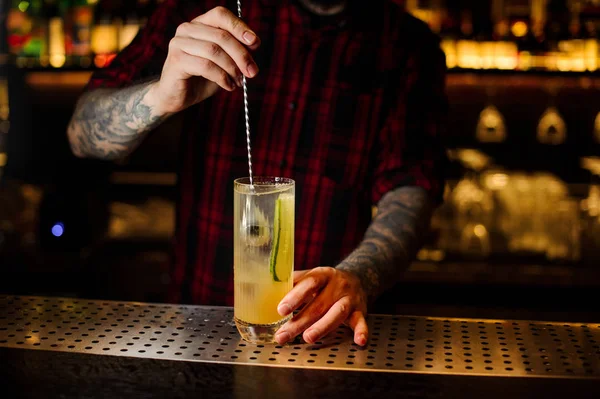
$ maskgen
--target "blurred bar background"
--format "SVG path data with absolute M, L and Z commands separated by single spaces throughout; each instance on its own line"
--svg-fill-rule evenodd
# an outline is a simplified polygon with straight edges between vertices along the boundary
M 404 278 L 406 283 L 383 299 L 387 305 L 432 301 L 431 294 L 439 293 L 447 304 L 489 306 L 554 306 L 564 297 L 590 294 L 600 283 L 600 0 L 407 0 L 400 3 L 440 35 L 447 60 L 450 109 L 447 137 L 448 153 L 452 161 L 444 204 L 435 212 L 431 237 Z M 174 227 L 179 120 L 175 117 L 162 126 L 127 160 L 118 164 L 76 159 L 70 153 L 65 133 L 75 102 L 93 70 L 109 65 L 117 52 L 128 45 L 160 0 L 1 0 L 0 61 L 0 290 L 6 293 L 81 296 L 124 300 L 163 301 L 168 279 L 169 246 Z M 580 300 L 582 308 L 594 305 Z

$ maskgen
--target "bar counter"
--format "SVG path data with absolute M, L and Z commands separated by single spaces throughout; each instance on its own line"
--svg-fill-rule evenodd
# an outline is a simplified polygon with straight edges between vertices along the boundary
M 345 397 L 475 398 L 600 397 L 600 324 L 591 324 L 512 320 L 456 319 L 386 315 L 369 315 L 370 341 L 364 349 L 353 343 L 351 331 L 343 327 L 313 346 L 299 341 L 286 345 L 253 345 L 242 341 L 232 320 L 232 308 L 89 300 L 70 298 L 18 296 L 0 296 L 0 384 L 2 397 L 119 398 L 237 398 L 272 397 L 276 398 Z

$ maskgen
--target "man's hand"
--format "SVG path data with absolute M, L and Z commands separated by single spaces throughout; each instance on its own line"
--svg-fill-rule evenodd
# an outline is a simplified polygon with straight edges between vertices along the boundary
M 328 267 L 320 267 L 307 271 L 299 271 L 294 274 L 294 288 L 283 298 L 278 307 L 278 311 L 282 316 L 286 316 L 298 309 L 302 308 L 300 312 L 296 315 L 277 332 L 275 339 L 280 345 L 290 341 L 303 332 L 303 339 L 308 343 L 314 343 L 339 327 L 343 323 L 347 324 L 354 332 L 354 339 L 355 343 L 362 346 L 366 345 L 368 337 L 368 327 L 365 319 L 367 311 L 367 297 L 359 279 L 351 272 Z
M 258 67 L 247 49 L 257 49 L 261 41 L 254 32 L 241 20 L 224 7 L 217 7 L 191 21 L 178 26 L 175 37 L 170 41 L 168 54 L 161 77 L 150 93 L 158 113 L 172 114 L 181 111 L 190 106 L 202 101 L 216 93 L 219 87 L 231 92 L 242 85 L 243 75 L 252 79 L 258 72 Z

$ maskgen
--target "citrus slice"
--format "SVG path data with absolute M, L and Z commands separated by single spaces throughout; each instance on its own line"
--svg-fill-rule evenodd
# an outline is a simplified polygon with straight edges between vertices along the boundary
M 270 272 L 275 282 L 286 282 L 290 279 L 293 268 L 294 258 L 294 196 L 289 194 L 281 194 L 275 204 L 273 243 L 270 258 Z

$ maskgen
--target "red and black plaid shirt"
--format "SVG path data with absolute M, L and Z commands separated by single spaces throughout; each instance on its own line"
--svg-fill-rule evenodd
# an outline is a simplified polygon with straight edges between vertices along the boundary
M 249 100 L 255 175 L 291 177 L 296 181 L 297 208 L 295 266 L 297 270 L 324 265 L 335 266 L 359 244 L 371 220 L 371 207 L 388 191 L 402 185 L 422 186 L 439 200 L 443 181 L 440 171 L 444 153 L 439 140 L 446 108 L 445 85 L 445 60 L 436 36 L 421 22 L 390 1 L 355 2 L 342 16 L 319 18 L 306 12 L 292 0 L 254 0 L 244 2 L 244 19 L 263 41 L 255 57 L 261 73 L 249 82 Z M 232 305 L 233 293 L 233 179 L 248 175 L 242 89 L 231 93 L 223 91 L 186 111 L 181 147 L 180 191 L 174 248 L 172 301 L 213 305 Z M 158 9 L 132 44 L 117 56 L 109 67 L 95 72 L 88 87 L 122 87 L 159 74 L 167 54 L 168 44 L 179 24 L 191 20 L 218 5 L 224 5 L 236 13 L 235 4 L 216 0 L 181 1 L 167 0 Z

